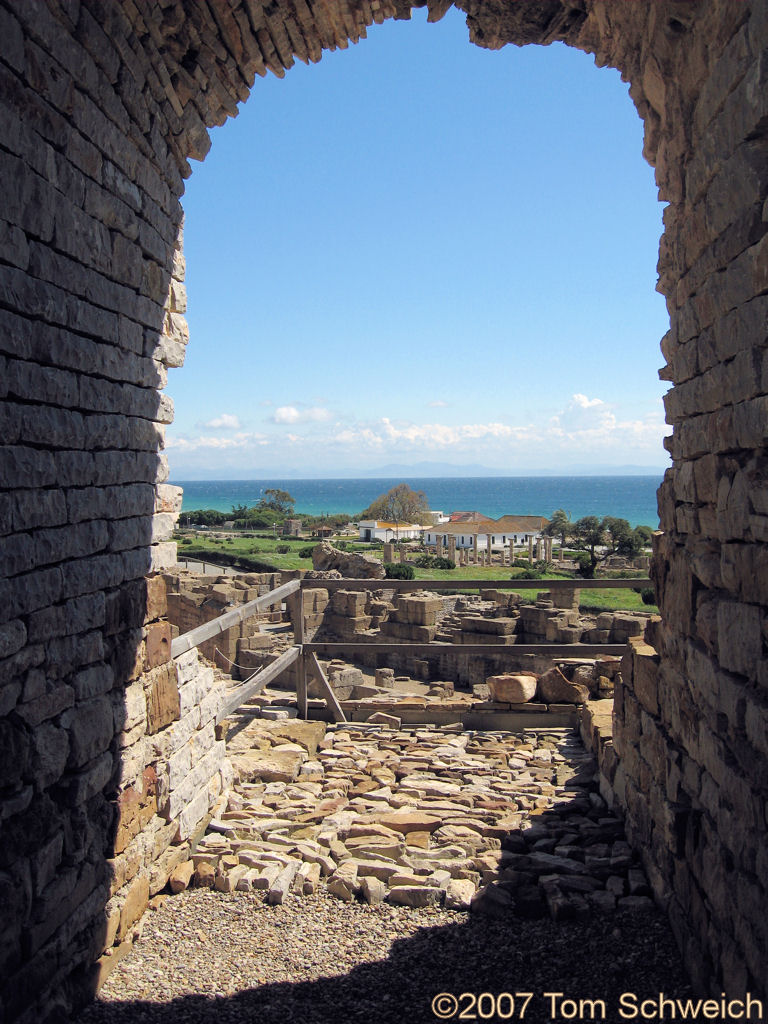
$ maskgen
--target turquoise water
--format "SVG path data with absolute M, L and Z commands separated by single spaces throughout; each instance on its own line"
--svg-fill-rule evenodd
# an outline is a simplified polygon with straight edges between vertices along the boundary
M 555 509 L 564 508 L 574 520 L 587 515 L 609 515 L 627 519 L 633 526 L 642 525 L 658 528 L 656 492 L 662 476 L 581 476 L 438 478 L 404 478 L 413 489 L 425 491 L 432 509 L 441 511 L 474 510 L 494 518 L 507 514 L 550 516 Z M 355 517 L 376 498 L 404 479 L 368 479 L 172 481 L 184 488 L 183 511 L 206 508 L 229 512 L 234 504 L 256 505 L 267 488 L 286 489 L 296 500 L 296 512 L 314 515 L 342 513 Z

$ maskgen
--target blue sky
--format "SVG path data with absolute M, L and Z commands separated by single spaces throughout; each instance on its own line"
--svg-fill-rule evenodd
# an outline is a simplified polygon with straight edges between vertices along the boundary
M 191 342 L 185 366 L 168 379 L 177 414 L 166 438 L 172 478 L 335 476 L 392 463 L 481 464 L 513 476 L 586 464 L 666 466 L 659 342 L 669 325 L 664 300 L 654 291 L 662 212 L 651 169 L 642 158 L 642 125 L 616 70 L 597 69 L 589 56 L 560 45 L 486 51 L 470 45 L 462 14 L 453 8 L 442 22 L 429 26 L 422 10 L 411 21 L 373 26 L 359 45 L 325 55 L 319 65 L 297 65 L 282 79 L 259 79 L 238 117 L 212 132 L 212 150 L 187 183 L 185 241 Z

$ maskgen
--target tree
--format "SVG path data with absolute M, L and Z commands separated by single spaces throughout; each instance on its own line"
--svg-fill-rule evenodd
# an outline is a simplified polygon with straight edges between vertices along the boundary
M 608 516 L 602 519 L 600 526 L 603 531 L 604 543 L 607 549 L 606 556 L 610 554 L 627 552 L 633 547 L 632 536 L 632 528 L 626 519 Z
M 382 520 L 400 524 L 412 523 L 425 524 L 429 523 L 429 502 L 423 491 L 413 491 L 405 482 L 397 485 L 371 503 L 361 514 L 360 519 Z
M 547 526 L 543 532 L 546 536 L 556 537 L 560 538 L 561 543 L 561 547 L 565 548 L 567 537 L 571 534 L 573 527 L 570 514 L 562 509 L 557 509 L 553 514 Z
M 640 527 L 633 529 L 628 521 L 622 518 L 607 516 L 599 521 L 595 515 L 581 518 L 573 526 L 572 537 L 574 546 L 589 555 L 589 565 L 585 566 L 583 559 L 578 559 L 582 565 L 581 571 L 584 576 L 583 568 L 588 567 L 592 576 L 598 563 L 605 560 L 612 554 L 617 553 L 626 557 L 634 557 L 641 552 L 646 545 L 648 528 Z
M 264 491 L 264 496 L 260 503 L 261 507 L 270 509 L 282 515 L 287 516 L 293 514 L 295 503 L 295 499 L 286 490 L 271 488 Z
M 588 553 L 590 560 L 591 571 L 590 575 L 594 575 L 594 569 L 600 559 L 596 549 L 604 544 L 604 531 L 601 523 L 595 515 L 580 518 L 573 526 L 572 536 L 575 547 Z

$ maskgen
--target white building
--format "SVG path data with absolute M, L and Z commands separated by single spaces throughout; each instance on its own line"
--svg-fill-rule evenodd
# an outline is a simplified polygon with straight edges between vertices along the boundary
M 417 524 L 403 523 L 396 523 L 385 521 L 368 520 L 358 522 L 359 540 L 368 542 L 378 540 L 385 542 L 419 538 L 423 527 Z
M 423 541 L 425 545 L 436 545 L 439 539 L 441 546 L 447 546 L 449 536 L 455 537 L 457 549 L 474 548 L 476 537 L 478 550 L 487 550 L 489 542 L 492 550 L 508 548 L 512 545 L 516 547 L 527 547 L 530 541 L 537 542 L 548 523 L 547 518 L 536 516 L 516 516 L 506 515 L 497 520 L 490 520 L 478 522 L 468 522 L 448 523 L 424 528 Z

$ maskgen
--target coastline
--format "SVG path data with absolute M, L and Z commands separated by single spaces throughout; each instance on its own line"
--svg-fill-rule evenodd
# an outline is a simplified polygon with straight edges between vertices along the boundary
M 647 476 L 437 477 L 222 480 L 171 480 L 173 484 L 184 488 L 182 511 L 205 508 L 228 513 L 235 504 L 256 505 L 267 488 L 285 489 L 296 498 L 296 513 L 312 515 L 346 514 L 353 518 L 374 499 L 396 484 L 404 481 L 414 489 L 424 491 L 433 509 L 442 511 L 475 510 L 494 518 L 507 514 L 550 516 L 555 509 L 564 508 L 574 520 L 587 515 L 612 516 L 627 519 L 632 526 L 643 525 L 658 529 L 656 493 L 663 477 L 659 475 Z

